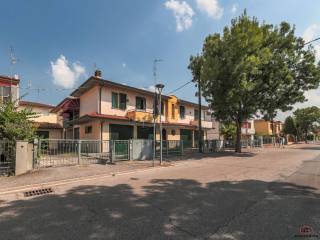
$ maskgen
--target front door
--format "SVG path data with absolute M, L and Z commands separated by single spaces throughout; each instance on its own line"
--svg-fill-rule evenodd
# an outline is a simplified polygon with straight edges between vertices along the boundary
M 167 140 L 167 134 L 166 129 L 162 129 L 162 140 L 165 141 Z

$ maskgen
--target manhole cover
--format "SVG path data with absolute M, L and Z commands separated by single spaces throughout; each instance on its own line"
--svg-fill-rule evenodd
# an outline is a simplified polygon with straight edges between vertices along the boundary
M 38 189 L 25 192 L 24 191 L 24 196 L 27 197 L 37 196 L 49 194 L 49 193 L 53 193 L 53 189 L 51 188 L 41 188 L 43 189 Z

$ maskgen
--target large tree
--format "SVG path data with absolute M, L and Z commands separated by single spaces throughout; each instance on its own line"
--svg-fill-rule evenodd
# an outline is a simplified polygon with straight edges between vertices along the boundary
M 222 35 L 217 33 L 208 36 L 205 40 L 200 62 L 198 58 L 191 57 L 190 67 L 195 66 L 197 62 L 202 65 L 196 67 L 200 72 L 201 86 L 203 95 L 212 108 L 215 118 L 221 121 L 234 122 L 237 128 L 236 151 L 241 153 L 241 126 L 243 121 L 252 117 L 258 113 L 262 113 L 265 118 L 273 119 L 277 110 L 290 110 L 293 103 L 304 101 L 304 91 L 318 87 L 320 79 L 320 67 L 315 65 L 315 56 L 312 48 L 304 48 L 304 40 L 294 35 L 294 29 L 287 23 L 281 23 L 279 27 L 264 23 L 260 23 L 256 18 L 249 18 L 245 12 L 241 16 L 231 21 L 231 26 L 225 27 Z
M 307 137 L 309 133 L 313 131 L 315 128 L 319 127 L 320 119 L 320 109 L 315 106 L 311 106 L 313 107 L 309 107 L 295 110 L 293 114 L 294 114 L 296 124 L 299 132 L 304 135 L 305 142 L 306 140 L 307 142 Z
M 18 110 L 14 102 L 9 102 L 7 103 L 3 103 L 0 108 L 0 139 L 17 140 L 32 140 L 35 136 L 35 129 L 33 125 L 32 118 L 36 117 L 36 114 L 32 110 L 28 108 L 29 109 Z

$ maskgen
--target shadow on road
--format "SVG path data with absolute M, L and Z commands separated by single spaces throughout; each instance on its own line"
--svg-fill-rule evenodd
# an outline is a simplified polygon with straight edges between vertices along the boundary
M 194 180 L 182 179 L 155 179 L 148 185 L 143 187 L 143 194 L 137 195 L 129 184 L 123 184 L 112 186 L 86 186 L 76 187 L 61 195 L 50 195 L 23 200 L 19 200 L 7 203 L 0 208 L 0 239 L 31 239 L 35 240 L 78 239 L 172 239 L 246 239 L 294 239 L 293 234 L 297 234 L 301 225 L 306 224 L 319 228 L 320 214 L 319 196 L 313 188 L 286 183 L 276 182 L 270 183 L 252 180 L 236 182 L 227 181 L 213 182 L 204 185 Z
M 190 160 L 202 160 L 207 157 L 214 158 L 216 159 L 222 157 L 226 157 L 245 158 L 252 157 L 256 156 L 256 153 L 254 152 L 245 151 L 241 153 L 237 153 L 233 151 L 220 151 L 222 152 L 206 153 L 187 153 L 181 156 L 174 156 L 168 157 L 164 156 L 165 160 L 170 162 L 171 161 L 176 161 L 183 160 L 181 161 Z

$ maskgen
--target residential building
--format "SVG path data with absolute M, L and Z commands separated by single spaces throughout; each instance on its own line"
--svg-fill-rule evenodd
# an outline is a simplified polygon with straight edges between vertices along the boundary
M 19 110 L 27 108 L 31 108 L 36 115 L 32 120 L 37 129 L 37 134 L 44 138 L 62 138 L 62 127 L 60 123 L 59 125 L 58 115 L 54 113 L 51 113 L 51 111 L 54 107 L 54 106 L 46 104 L 20 100 L 20 96 L 19 92 L 20 86 L 20 79 L 16 74 L 14 77 L 4 76 L 0 76 L 0 103 L 4 103 L 10 101 L 14 102 Z
M 20 80 L 18 76 L 16 75 L 13 77 L 6 76 L 0 75 L 0 103 L 6 102 L 11 100 L 13 101 L 17 101 L 19 97 L 19 88 Z
M 277 136 L 281 134 L 283 129 L 283 123 L 280 121 L 268 121 L 261 119 L 258 119 L 254 120 L 254 126 L 256 134 L 262 136 L 266 136 L 277 135 Z
M 49 138 L 52 139 L 61 139 L 62 137 L 62 130 L 63 130 L 62 126 L 61 121 L 56 113 L 51 112 L 55 107 L 51 105 L 40 103 L 28 101 L 24 101 L 20 100 L 18 104 L 18 109 L 20 110 L 24 109 L 29 108 L 36 114 L 31 120 L 33 121 L 35 126 L 37 129 L 36 133 L 39 137 L 47 139 Z
M 100 71 L 96 71 L 96 74 L 87 80 L 51 111 L 63 117 L 64 134 L 64 138 L 81 139 L 108 140 L 125 140 L 133 138 L 144 139 L 153 139 L 153 115 L 154 93 L 143 89 L 133 87 L 107 80 L 102 79 Z M 161 117 L 163 126 L 162 135 L 164 140 L 184 140 L 187 145 L 195 146 L 198 138 L 198 105 L 194 103 L 182 100 L 173 95 L 167 96 L 163 94 L 162 99 Z M 201 113 L 202 123 L 204 138 L 207 139 L 208 131 L 213 129 L 214 122 L 207 106 L 202 106 Z M 160 140 L 160 134 L 158 130 L 155 137 Z M 159 125 L 159 116 L 155 121 Z
M 255 128 L 254 121 L 252 118 L 251 120 L 247 120 L 242 123 L 241 129 L 242 139 L 253 139 L 255 134 L 256 134 Z

